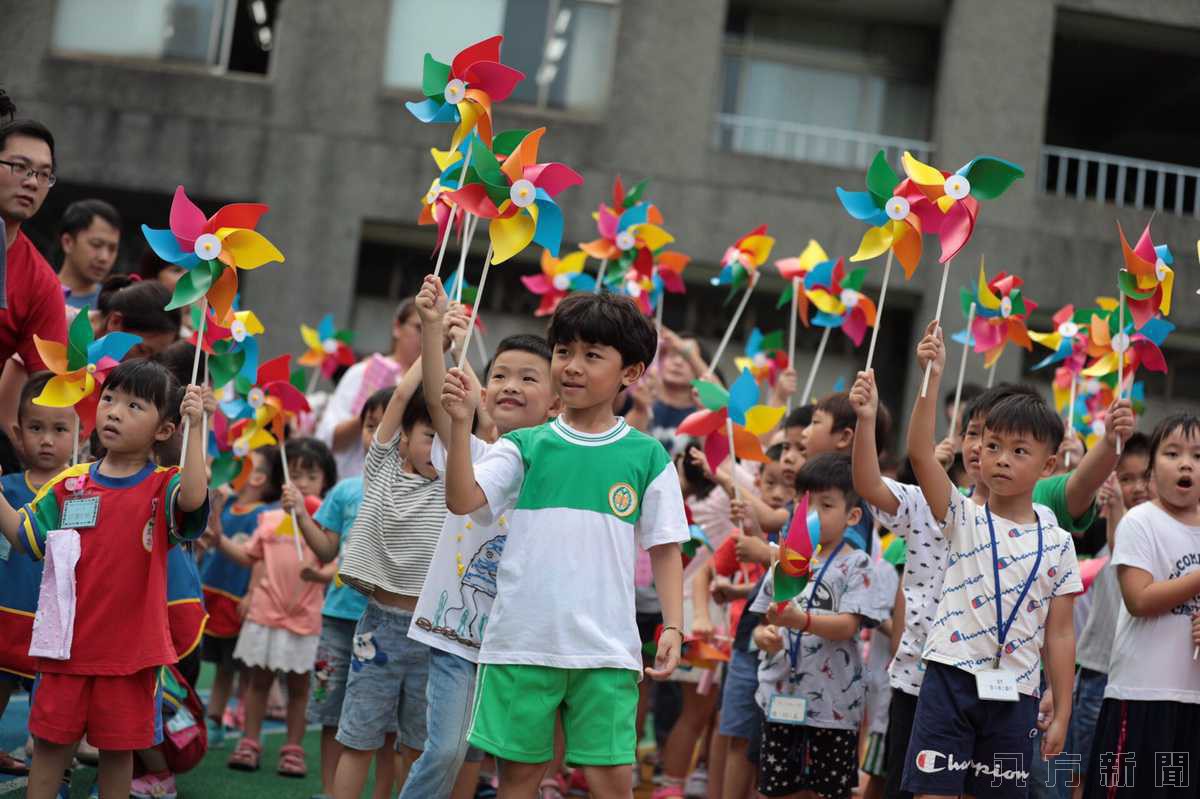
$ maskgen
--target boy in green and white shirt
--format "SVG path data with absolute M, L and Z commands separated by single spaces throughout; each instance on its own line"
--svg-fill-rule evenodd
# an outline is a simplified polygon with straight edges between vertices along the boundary
M 462 372 L 448 373 L 442 401 L 453 422 L 446 471 L 447 503 L 452 513 L 470 514 L 483 523 L 505 512 L 509 533 L 498 576 L 498 593 L 483 643 L 470 742 L 502 759 L 500 780 L 506 794 L 531 795 L 553 753 L 555 719 L 561 709 L 567 761 L 584 767 L 591 790 L 598 796 L 630 795 L 636 740 L 637 683 L 642 670 L 634 603 L 634 569 L 637 545 L 649 550 L 665 623 L 651 677 L 662 680 L 675 669 L 681 648 L 682 566 L 679 544 L 688 538 L 682 494 L 674 467 L 661 444 L 612 415 L 613 400 L 621 389 L 637 381 L 656 354 L 657 337 L 653 327 L 630 299 L 613 295 L 578 294 L 562 301 L 547 332 L 552 351 L 551 380 L 564 405 L 563 415 L 546 425 L 509 432 L 474 466 L 470 460 L 470 420 L 477 397 Z

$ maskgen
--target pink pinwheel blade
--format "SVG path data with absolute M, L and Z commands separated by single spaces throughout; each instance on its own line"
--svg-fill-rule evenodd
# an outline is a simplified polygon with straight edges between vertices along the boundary
M 971 236 L 975 222 L 975 213 L 978 203 L 973 198 L 969 197 L 955 203 L 945 215 L 938 233 L 942 251 L 939 263 L 946 263 L 956 255 L 965 245 Z
M 1001 326 L 992 324 L 986 319 L 976 319 L 972 326 L 972 334 L 975 340 L 975 352 L 980 353 L 989 351 L 1004 342 L 1004 330 Z
M 526 77 L 523 72 L 495 61 L 481 61 L 474 64 L 467 69 L 464 76 L 470 87 L 485 91 L 493 103 L 502 102 L 510 96 L 518 83 Z
M 710 468 L 715 472 L 729 455 L 728 437 L 724 431 L 710 433 L 706 438 L 704 446 L 705 455 Z
M 561 163 L 550 162 L 527 167 L 524 171 L 524 177 L 553 197 L 565 189 L 583 183 L 583 178 L 571 168 Z
M 181 249 L 187 252 L 191 251 L 193 242 L 206 230 L 207 220 L 202 211 L 188 198 L 182 185 L 176 189 L 170 210 L 169 225 L 171 231 L 181 243 Z
M 618 216 L 605 206 L 601 205 L 598 211 L 597 222 L 597 227 L 598 231 L 602 237 L 611 241 L 616 237 L 617 231 Z
M 1148 222 L 1137 242 L 1133 249 L 1136 254 L 1144 260 L 1153 265 L 1157 259 L 1157 254 L 1150 236 L 1150 226 Z
M 533 275 L 525 275 L 521 276 L 521 281 L 531 293 L 540 295 L 550 291 L 553 287 L 546 275 L 542 274 L 537 274 Z
M 865 317 L 862 311 L 854 308 L 846 317 L 843 321 L 842 326 L 843 331 L 853 342 L 856 347 L 860 346 L 866 333 L 867 327 Z

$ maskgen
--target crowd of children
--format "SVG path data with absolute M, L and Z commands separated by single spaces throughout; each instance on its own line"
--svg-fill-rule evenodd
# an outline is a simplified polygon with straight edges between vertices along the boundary
M 606 294 L 570 295 L 559 304 L 544 336 L 516 335 L 500 341 L 483 373 L 455 367 L 469 319 L 432 276 L 396 316 L 394 355 L 373 370 L 357 366 L 332 418 L 308 421 L 322 435 L 251 450 L 236 488 L 209 489 L 203 436 L 212 392 L 185 383 L 193 349 L 154 337 L 181 320 L 162 316 L 159 283 L 114 283 L 101 291 L 97 329 L 144 333 L 143 346 L 106 377 L 84 459 L 72 465 L 75 413 L 34 403 L 51 374 L 30 376 L 11 437 L 25 468 L 0 480 L 0 713 L 14 691 L 33 690 L 28 761 L 5 752 L 0 771 L 29 774 L 28 796 L 53 797 L 65 789 L 75 755 L 98 749 L 98 796 L 173 797 L 174 777 L 217 749 L 235 771 L 261 768 L 263 720 L 277 713 L 287 730 L 274 770 L 286 778 L 309 774 L 303 742 L 308 724 L 319 726 L 322 795 L 360 797 L 375 764 L 375 797 L 463 799 L 491 789 L 503 797 L 557 799 L 580 789 L 598 797 L 628 797 L 644 779 L 653 797 L 1026 796 L 1198 796 L 1200 775 L 1200 418 L 1177 413 L 1143 435 L 1126 400 L 1108 409 L 1105 435 L 1084 453 L 1037 389 L 1015 384 L 970 392 L 947 439 L 935 441 L 945 349 L 939 325 L 930 323 L 916 349 L 916 366 L 932 370 L 928 392 L 913 400 L 904 465 L 892 453 L 892 416 L 880 401 L 872 371 L 860 372 L 851 389 L 792 410 L 763 440 L 764 461 L 710 463 L 704 444 L 675 430 L 699 405 L 692 382 L 710 375 L 695 337 L 657 328 L 628 299 Z M 776 602 L 780 542 L 807 529 L 816 544 L 800 594 Z M 783 404 L 796 385 L 789 369 L 763 400 Z M 214 673 L 205 705 L 194 690 L 201 659 Z M 1090 569 L 1076 552 L 1092 531 L 1102 544 Z M 653 715 L 657 747 L 647 763 L 638 745 Z M 1163 752 L 1180 776 L 1164 788 Z

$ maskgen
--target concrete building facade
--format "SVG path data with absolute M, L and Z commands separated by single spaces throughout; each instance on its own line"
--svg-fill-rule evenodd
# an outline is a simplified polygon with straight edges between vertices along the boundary
M 977 232 L 952 267 L 946 326 L 962 327 L 956 293 L 973 280 L 984 254 L 990 271 L 1017 272 L 1040 307 L 1033 327 L 1047 330 L 1054 309 L 1114 291 L 1120 256 L 1115 219 L 1135 237 L 1157 207 L 1153 233 L 1177 253 L 1175 332 L 1169 353 L 1173 375 L 1147 385 L 1152 416 L 1199 396 L 1200 303 L 1196 303 L 1197 174 L 1186 161 L 1187 97 L 1142 75 L 1143 94 L 1130 97 L 1121 85 L 1096 86 L 1076 74 L 1102 70 L 1107 46 L 1135 47 L 1146 60 L 1189 58 L 1200 35 L 1200 7 L 1188 0 L 919 0 L 901 5 L 874 0 L 610 0 L 438 0 L 427 13 L 410 0 L 281 0 L 269 4 L 269 62 L 263 75 L 120 52 L 99 54 L 63 47 L 88 35 L 62 28 L 79 0 L 0 0 L 0 82 L 25 114 L 45 121 L 58 137 L 60 181 L 35 226 L 44 245 L 65 199 L 90 194 L 127 199 L 126 261 L 141 248 L 132 223 L 165 226 L 169 195 L 180 182 L 209 209 L 223 201 L 258 200 L 272 207 L 261 228 L 287 254 L 287 264 L 260 269 L 246 280 L 245 300 L 267 324 L 269 350 L 299 349 L 297 324 L 330 310 L 362 331 L 362 346 L 385 346 L 389 308 L 427 272 L 435 233 L 415 225 L 420 200 L 435 173 L 429 147 L 447 147 L 450 127 L 420 125 L 403 106 L 419 93 L 384 79 L 397 55 L 388 42 L 454 41 L 445 29 L 486 10 L 513 28 L 515 15 L 544 20 L 546 53 L 510 51 L 544 69 L 564 10 L 601 17 L 587 40 L 564 38 L 588 50 L 557 108 L 554 82 L 536 102 L 509 101 L 497 109 L 497 129 L 548 126 L 541 156 L 574 166 L 587 182 L 559 197 L 566 220 L 564 251 L 596 236 L 590 212 L 610 195 L 613 177 L 651 180 L 649 197 L 661 208 L 679 249 L 693 256 L 687 299 L 668 298 L 667 322 L 715 339 L 728 315 L 723 292 L 706 285 L 727 245 L 760 223 L 779 238 L 773 258 L 795 255 L 814 237 L 836 256 L 853 253 L 865 228 L 842 211 L 833 187 L 862 188 L 865 163 L 878 147 L 921 149 L 941 168 L 954 169 L 979 153 L 997 154 L 1023 165 L 1027 175 L 1000 199 L 984 202 Z M 877 361 L 886 400 L 905 411 L 920 382 L 911 355 L 919 330 L 934 313 L 940 272 L 935 239 L 927 239 L 921 266 L 910 282 L 894 269 Z M 515 279 L 538 268 L 534 252 L 500 269 L 483 302 L 493 335 L 537 325 L 530 313 L 535 303 Z M 1113 152 L 1131 161 L 1117 190 L 1118 162 L 1101 158 L 1104 136 L 1089 142 L 1057 122 L 1056 97 L 1088 98 L 1078 84 L 1108 106 L 1070 109 L 1089 136 L 1113 117 L 1145 115 L 1140 125 L 1110 137 Z M 782 283 L 764 279 L 743 327 L 785 328 L 787 311 L 774 309 Z M 838 342 L 817 380 L 817 394 L 852 375 L 866 353 Z M 87 0 L 89 8 L 108 7 L 118 30 L 149 9 L 190 4 L 164 0 Z M 998 365 L 998 379 L 1016 379 L 1031 360 L 1010 349 Z M 816 346 L 819 331 L 803 331 L 798 359 L 802 374 Z M 866 291 L 877 295 L 883 259 L 871 262 Z M 256 13 L 253 1 L 229 0 L 230 14 Z M 866 114 L 842 102 L 850 90 L 861 91 Z M 473 281 L 482 261 L 481 235 L 468 263 Z M 842 130 L 852 116 L 874 122 Z M 764 129 L 761 109 L 779 109 Z M 968 379 L 984 379 L 974 357 Z M 193 0 L 190 5 L 222 5 L 225 0 Z

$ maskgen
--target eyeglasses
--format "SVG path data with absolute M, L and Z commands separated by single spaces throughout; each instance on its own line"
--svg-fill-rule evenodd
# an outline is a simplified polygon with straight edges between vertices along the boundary
M 0 160 L 0 164 L 8 166 L 12 174 L 19 177 L 26 178 L 32 177 L 36 179 L 38 183 L 47 187 L 53 187 L 56 183 L 57 177 L 52 171 L 39 171 L 24 163 Z

